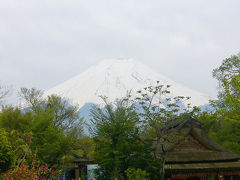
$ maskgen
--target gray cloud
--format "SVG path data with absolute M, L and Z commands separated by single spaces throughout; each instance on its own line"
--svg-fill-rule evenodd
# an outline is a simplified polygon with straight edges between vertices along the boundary
M 221 61 L 225 58 L 240 51 L 240 25 L 239 21 L 240 13 L 239 9 L 240 1 L 236 0 L 180 0 L 152 0 L 148 1 L 142 0 L 86 0 L 10 0 L 6 1 L 0 0 L 0 80 L 5 83 L 14 85 L 16 89 L 22 86 L 48 89 L 81 72 L 88 67 L 105 58 L 135 58 L 159 72 L 189 87 L 210 95 L 215 96 L 216 81 L 211 76 L 212 69 L 220 65 Z

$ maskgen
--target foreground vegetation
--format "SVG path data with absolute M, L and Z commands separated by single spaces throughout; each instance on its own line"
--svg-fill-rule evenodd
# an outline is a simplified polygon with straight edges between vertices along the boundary
M 79 115 L 77 106 L 70 104 L 67 100 L 55 95 L 44 98 L 42 92 L 38 90 L 22 88 L 19 93 L 23 100 L 24 104 L 22 107 L 4 106 L 3 101 L 8 93 L 8 89 L 0 87 L 0 100 L 2 107 L 0 114 L 0 170 L 1 178 L 6 179 L 50 179 L 61 175 L 63 169 L 67 173 L 72 166 L 72 161 L 75 155 L 85 158 L 93 159 L 99 165 L 98 174 L 102 179 L 163 179 L 164 175 L 165 151 L 165 144 L 173 141 L 180 137 L 173 133 L 169 134 L 165 127 L 172 127 L 176 122 L 181 123 L 185 116 L 192 116 L 202 122 L 205 131 L 215 140 L 227 148 L 240 155 L 240 61 L 239 56 L 232 56 L 222 62 L 221 66 L 213 70 L 213 77 L 217 79 L 219 83 L 219 92 L 217 100 L 211 101 L 212 111 L 202 111 L 197 107 L 191 107 L 188 103 L 189 97 L 170 97 L 170 86 L 164 86 L 157 82 L 155 86 L 147 87 L 139 91 L 136 97 L 127 96 L 110 103 L 106 97 L 101 97 L 106 106 L 103 109 L 98 106 L 94 106 L 91 111 L 91 122 L 89 125 L 89 136 L 83 135 L 83 120 Z M 184 101 L 185 109 L 181 108 Z

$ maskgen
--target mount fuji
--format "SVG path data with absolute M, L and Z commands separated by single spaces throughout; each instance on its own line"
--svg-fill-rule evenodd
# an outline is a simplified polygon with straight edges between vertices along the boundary
M 208 103 L 210 97 L 191 89 L 184 86 L 154 71 L 145 65 L 136 60 L 130 59 L 113 59 L 109 60 L 104 60 L 76 76 L 46 91 L 44 95 L 56 94 L 66 98 L 70 99 L 72 103 L 77 103 L 81 109 L 85 107 L 89 108 L 90 104 L 102 104 L 103 102 L 101 98 L 99 97 L 100 95 L 108 97 L 108 100 L 111 102 L 118 98 L 125 96 L 127 91 L 131 90 L 132 94 L 136 93 L 136 91 L 140 90 L 145 87 L 156 85 L 157 80 L 161 85 L 170 85 L 171 96 L 180 96 L 191 97 L 190 101 L 192 105 L 199 106 L 204 105 Z

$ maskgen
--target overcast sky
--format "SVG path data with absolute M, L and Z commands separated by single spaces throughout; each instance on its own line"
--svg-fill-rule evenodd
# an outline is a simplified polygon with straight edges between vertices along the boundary
M 6 85 L 12 85 L 15 90 L 21 87 L 35 87 L 45 90 L 54 86 L 80 73 L 97 62 L 107 58 L 133 58 L 140 61 L 160 73 L 186 86 L 212 96 L 216 95 L 216 82 L 211 75 L 212 70 L 220 65 L 222 60 L 240 51 L 240 0 L 234 0 L 83 0 L 0 0 L 0 82 Z

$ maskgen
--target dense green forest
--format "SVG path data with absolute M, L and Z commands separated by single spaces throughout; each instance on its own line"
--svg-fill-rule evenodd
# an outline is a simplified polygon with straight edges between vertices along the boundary
M 210 101 L 210 104 L 214 109 L 202 111 L 199 107 L 193 107 L 189 104 L 190 98 L 181 96 L 162 99 L 159 98 L 171 93 L 171 85 L 163 86 L 158 81 L 154 87 L 150 86 L 138 91 L 138 95 L 132 98 L 131 93 L 124 98 L 109 103 L 107 97 L 101 97 L 106 107 L 93 106 L 91 112 L 91 123 L 87 125 L 89 129 L 89 134 L 83 134 L 84 119 L 80 117 L 78 110 L 78 106 L 72 104 L 67 100 L 55 95 L 44 97 L 42 91 L 35 89 L 20 88 L 19 95 L 24 103 L 23 107 L 18 107 L 11 105 L 3 105 L 10 90 L 2 85 L 0 88 L 0 102 L 1 106 L 0 117 L 0 174 L 2 179 L 34 179 L 34 177 L 51 179 L 61 174 L 63 170 L 68 173 L 72 165 L 72 161 L 76 155 L 80 157 L 91 159 L 99 165 L 98 173 L 101 178 L 106 179 L 140 179 L 163 179 L 165 156 L 164 145 L 181 137 L 173 133 L 170 134 L 165 127 L 171 127 L 177 120 L 180 124 L 186 116 L 191 116 L 203 123 L 203 127 L 205 132 L 216 141 L 228 149 L 240 155 L 240 57 L 235 55 L 225 59 L 219 67 L 213 70 L 213 78 L 218 79 L 218 99 Z M 180 102 L 183 102 L 188 105 L 183 110 Z M 163 150 L 159 152 L 157 146 Z

